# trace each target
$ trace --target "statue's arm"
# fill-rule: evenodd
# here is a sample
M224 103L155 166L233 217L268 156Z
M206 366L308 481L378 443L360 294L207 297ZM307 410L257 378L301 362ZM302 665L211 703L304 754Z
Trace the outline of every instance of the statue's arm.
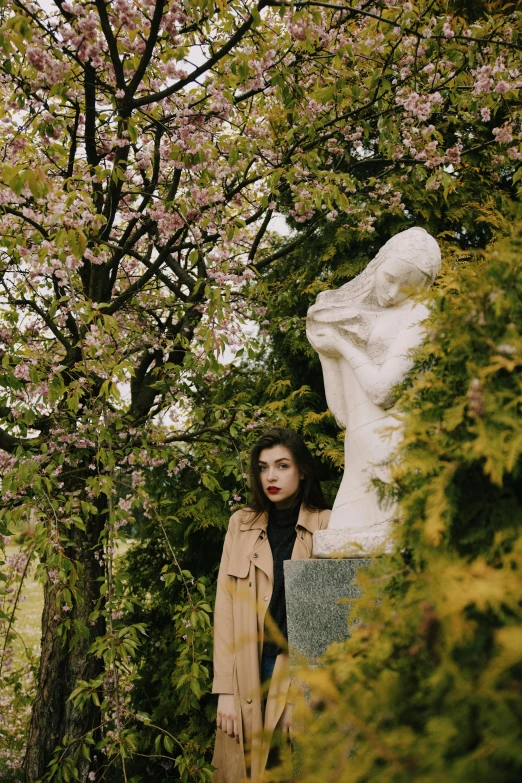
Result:
M326 398L329 409L333 414L338 425L343 428L347 428L347 416L340 365L338 360L324 355L320 353L319 356L322 367Z
M361 386L374 404L385 409L391 407L394 401L391 391L393 387L402 382L414 363L410 352L421 343L425 335L425 330L423 324L424 318L404 326L391 343L382 363L377 364L368 353L361 350L350 341L344 340L338 342L338 348L343 357L348 361Z

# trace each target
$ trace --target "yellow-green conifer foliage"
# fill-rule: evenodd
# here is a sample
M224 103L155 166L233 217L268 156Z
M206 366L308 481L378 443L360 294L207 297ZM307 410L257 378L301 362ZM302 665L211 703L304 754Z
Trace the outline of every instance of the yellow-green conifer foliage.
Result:
M513 783L522 777L522 225L519 213L510 236L480 255L447 270L433 295L434 311L430 321L428 338L421 351L416 375L397 403L404 422L404 441L393 463L394 487L402 515L394 554L379 558L359 580L365 593L354 605L350 619L357 621L350 640L329 648L326 668L306 674L312 689L312 701L297 706L297 718L305 726L300 744L300 783L403 783L414 781L464 783Z

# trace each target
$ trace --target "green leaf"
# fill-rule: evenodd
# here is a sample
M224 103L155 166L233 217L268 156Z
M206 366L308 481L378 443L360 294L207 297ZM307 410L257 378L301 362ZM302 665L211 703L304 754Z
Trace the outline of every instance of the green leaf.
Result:
M135 122L131 117L128 121L127 127L129 135L129 137L133 143L136 143L138 139L138 133Z
M324 87L317 90L312 93L312 98L319 102L324 104L329 102L333 100L337 93L337 89L336 85L329 85L331 86Z
M84 233L81 229L77 230L71 229L67 231L69 245L73 254L77 259L81 259L85 252L87 245L87 240Z

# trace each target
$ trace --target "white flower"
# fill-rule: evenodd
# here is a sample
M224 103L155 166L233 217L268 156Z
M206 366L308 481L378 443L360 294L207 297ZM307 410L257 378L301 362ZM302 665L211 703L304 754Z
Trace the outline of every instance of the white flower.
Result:
M510 355L514 354L516 352L516 348L512 345L504 343L497 346L497 350L501 353L505 354Z

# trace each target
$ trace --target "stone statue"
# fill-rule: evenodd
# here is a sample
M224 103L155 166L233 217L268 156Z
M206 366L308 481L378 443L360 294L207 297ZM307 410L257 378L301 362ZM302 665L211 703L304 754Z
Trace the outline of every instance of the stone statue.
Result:
M438 244L423 228L415 227L399 233L387 242L362 273L339 289L320 293L315 304L308 310L307 337L320 356L328 405L340 427L346 428L344 475L333 508L328 530L314 534L314 557L329 557L342 552L347 556L364 557L388 539L395 512L394 508L380 508L371 477L388 480L385 462L400 438L398 422L389 411L394 402L393 388L402 381L412 366L411 352L424 338L423 322L429 310L414 294L420 289L429 287L440 271L441 257Z

